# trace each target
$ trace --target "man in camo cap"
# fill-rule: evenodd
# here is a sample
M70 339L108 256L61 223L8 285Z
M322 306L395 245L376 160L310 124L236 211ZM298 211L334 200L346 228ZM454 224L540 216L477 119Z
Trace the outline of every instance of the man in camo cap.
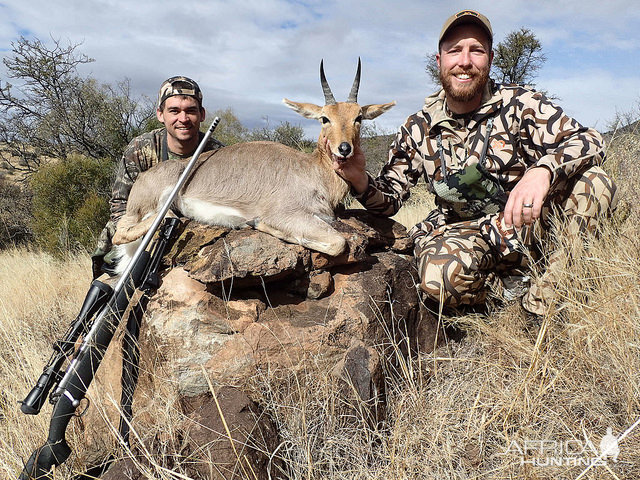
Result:
M422 110L410 116L400 128L390 149L388 162L376 179L364 170L364 155L358 151L349 162L333 166L352 186L352 193L368 210L383 215L394 215L409 196L410 189L423 177L435 198L437 208L411 230L422 290L432 308L457 307L484 303L493 279L526 270L539 256L548 232L555 233L551 214L558 212L567 222L566 233L580 236L592 234L600 217L609 213L616 203L614 183L601 168L604 159L603 140L597 131L583 126L567 115L541 93L520 85L497 85L488 77L492 60L493 31L489 19L477 12L465 9L446 20L439 37L437 59L442 89L427 98ZM552 253L547 259L545 274L530 286L522 301L523 308L535 317L549 313L554 297L554 269L558 269L560 253Z
M205 110L202 105L202 93L197 83L192 79L182 76L174 76L162 83L158 95L156 115L164 127L143 134L133 139L124 151L122 158L117 167L110 203L110 219L100 235L97 248L92 256L94 277L99 276L105 265L105 255L107 267L109 263L109 253L112 247L111 239L115 231L117 223L125 211L131 188L140 172L147 170L159 162L169 159L186 159L194 153L204 134L199 129L205 118ZM204 151L215 150L223 145L212 137L205 146Z

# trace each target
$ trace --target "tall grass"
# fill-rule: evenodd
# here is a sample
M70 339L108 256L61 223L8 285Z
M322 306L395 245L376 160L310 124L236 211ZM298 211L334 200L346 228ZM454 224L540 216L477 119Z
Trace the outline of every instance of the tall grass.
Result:
M23 249L10 249L0 252L0 474L1 478L13 478L22 469L21 461L27 459L36 446L43 444L47 436L51 406L46 405L41 415L33 417L22 414L18 404L33 387L52 351L51 344L63 334L67 325L76 315L90 282L90 261L87 255L70 256L63 260L57 260L47 254L37 253Z

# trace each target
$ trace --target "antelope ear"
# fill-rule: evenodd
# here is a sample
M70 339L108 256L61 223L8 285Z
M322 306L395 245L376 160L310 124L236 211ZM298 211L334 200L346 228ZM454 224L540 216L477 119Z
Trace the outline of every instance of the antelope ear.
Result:
M304 103L294 102L284 98L283 103L287 106L306 118L313 119L319 119L322 111L322 107L314 104L308 103Z
M362 106L362 114L364 119L370 120L375 118L384 113L396 105L395 101L389 103L383 104L375 104Z

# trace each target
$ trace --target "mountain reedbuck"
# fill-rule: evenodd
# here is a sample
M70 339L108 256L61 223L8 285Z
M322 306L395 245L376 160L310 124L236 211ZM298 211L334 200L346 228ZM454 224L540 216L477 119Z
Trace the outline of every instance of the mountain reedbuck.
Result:
M343 252L347 242L328 222L334 218L334 209L347 194L349 186L332 168L333 161L344 162L353 155L355 147L359 145L361 120L375 118L394 106L396 102L359 106L357 102L361 68L359 60L356 76L348 100L337 103L325 78L322 61L320 65L320 76L325 98L325 106L282 100L286 105L305 117L319 120L322 125L316 150L308 154L278 143L261 141L235 144L202 155L186 183L174 201L174 208L183 215L203 223L238 228L248 224L283 240L334 256ZM120 250L119 270L124 269L135 249L137 240L146 233L186 165L185 160L167 160L140 174L131 190L125 214L119 221L113 240Z

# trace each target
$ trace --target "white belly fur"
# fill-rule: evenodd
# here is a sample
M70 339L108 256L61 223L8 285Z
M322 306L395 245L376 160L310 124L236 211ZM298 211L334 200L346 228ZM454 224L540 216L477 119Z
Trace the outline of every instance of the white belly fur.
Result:
M181 198L179 207L182 214L187 217L191 218L202 223L232 227L236 227L244 223L248 220L239 210L232 207L217 205L198 199L188 198Z
M140 237L139 239L129 243L115 246L114 249L116 253L115 256L117 263L116 262L115 273L117 275L121 275L129 264L136 252L138 248L144 237Z

